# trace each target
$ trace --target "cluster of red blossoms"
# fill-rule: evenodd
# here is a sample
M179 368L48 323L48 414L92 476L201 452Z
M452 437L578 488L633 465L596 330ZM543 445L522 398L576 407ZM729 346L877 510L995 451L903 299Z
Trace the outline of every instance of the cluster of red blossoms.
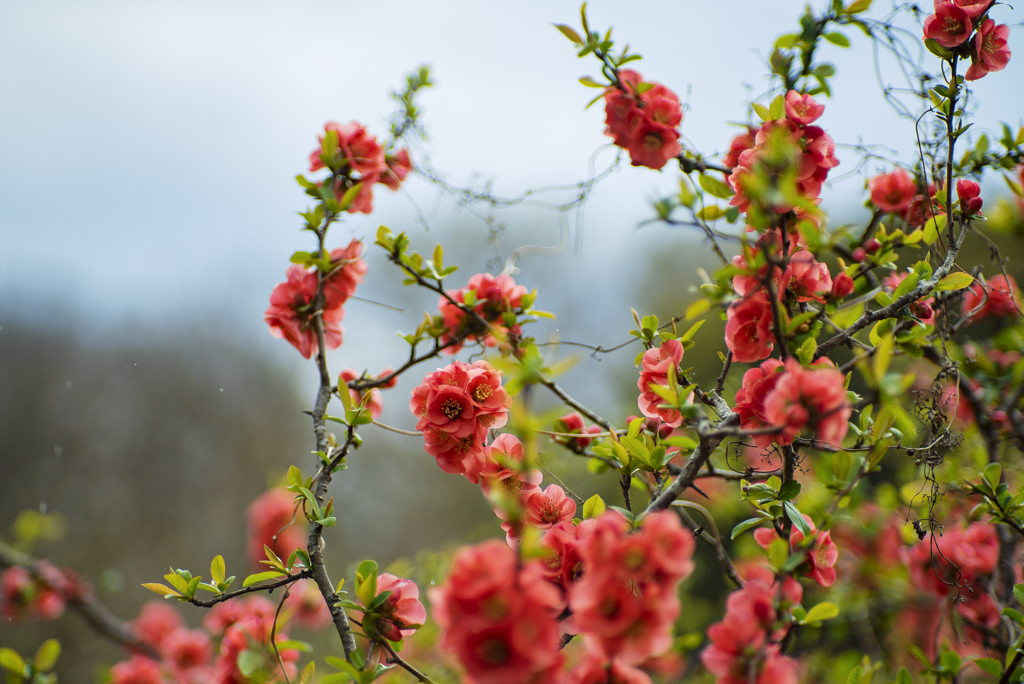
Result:
M904 557L909 569L910 577L913 585L938 597L959 596L958 609L964 616L976 623L994 628L1000 622L1000 610L982 584L995 570L999 549L998 537L994 525L979 522L962 529L945 530L939 537L931 533L920 543L905 552Z
M628 151L633 166L642 166L660 170L668 161L681 153L678 128L682 120L682 111L678 97L673 91L658 83L644 83L641 74L631 70L622 70L618 72L621 87L610 87L605 92L606 134L614 139L614 144Z
M341 345L343 329L340 324L344 317L344 303L353 295L358 284L362 283L368 268L363 258L363 244L356 239L347 246L330 252L331 269L324 275L316 269L308 270L300 265L293 265L288 268L286 281L275 286L270 296L270 305L264 315L272 336L285 339L297 349L305 358L309 358L319 350L319 343L313 322L315 316L321 316L326 348L333 349ZM318 302L318 288L323 279L323 302Z
M646 517L639 530L630 532L626 519L611 510L596 519L585 521L577 527L567 520L550 528L540 542L550 553L544 560L530 560L518 567L516 553L493 540L458 552L446 583L430 592L435 617L444 632L443 647L455 653L473 684L563 682L560 632L584 634L587 657L568 674L569 683L612 682L649 684L650 678L635 666L671 648L671 627L680 612L676 586L692 572L693 536L683 530L674 514L663 512ZM566 606L572 618L564 619Z
M330 122L325 125L325 133L332 132L337 136L337 146L332 150L323 150L324 135L319 136L321 146L309 154L310 172L315 172L328 166L335 172L334 190L339 201L350 187L359 184L359 190L347 211L353 213L372 213L372 189L374 184L380 183L392 190L397 190L412 168L408 150L402 149L393 155L386 153L384 147L357 122L342 124ZM324 156L328 159L325 165Z
M984 284L976 281L967 292L962 305L962 313L966 316L970 315L975 322L991 317L1019 317L1021 305L1019 287L1012 276L999 275L990 279Z
M445 349L447 354L454 354L461 350L463 340L482 340L487 347L497 346L500 341L491 333L498 330L504 337L511 333L520 334L519 326L506 327L505 314L514 314L521 308L523 296L527 294L526 287L516 284L513 278L507 275L494 276L483 273L472 276L464 287L447 291L448 297L440 296L438 305L446 330L441 339L442 344L458 341ZM471 309L491 327L479 331L479 321L451 300ZM467 305L467 296L471 297L472 305Z
M934 13L926 18L924 24L924 38L933 40L946 49L956 49L966 45L972 63L964 75L965 80L978 80L991 72L999 71L1005 68L1011 56L1008 44L1009 28L1005 25L996 25L994 21L987 18L987 13L994 0L934 0Z
M708 670L717 677L718 684L797 684L797 661L781 655L779 643L785 632L785 628L780 628L780 618L791 606L799 603L802 597L802 588L797 581L787 577L780 592L777 581L773 587L771 572L765 569L764 577L758 576L749 580L742 589L734 592L727 599L725 616L721 622L713 624L708 630L708 637L711 642L701 653L701 661ZM781 599L781 605L776 604L776 599Z
M458 361L427 375L419 386L413 390L409 409L418 419L416 429L424 435L426 451L437 459L438 464L445 472L461 474L474 483L478 483L485 464L484 445L489 430L505 426L511 400L501 383L501 374L483 359L470 364Z
M835 565L838 559L838 549L832 539L830 530L815 534L813 548L808 549L805 562L802 566L807 576L811 578L823 587L829 587L835 582L836 574ZM755 539L760 546L766 550L779 537L775 529L759 528L754 531ZM804 539L804 533L794 528L790 534L790 545L794 550L798 550ZM804 515L805 520L812 533L817 529L809 516Z
M880 174L867 181L871 202L882 211L899 215L910 227L918 227L935 213L934 197L936 190L935 184L928 184L923 192L917 181L904 169L897 169L892 172Z
M641 362L641 370L638 385L641 394L638 400L638 407L645 417L660 419L665 425L674 428L682 424L683 416L679 410L665 405L665 400L650 389L652 384L664 386L668 385L668 375L671 368L677 368L684 355L683 345L676 339L671 339L663 342L660 347L648 349L643 355Z
M25 568L14 566L6 569L0 576L0 617L8 621L41 620L53 620L60 616L65 608L65 598L74 591L74 582L58 569L46 562L40 562L37 567L43 575L43 579L37 579Z
M785 100L785 116L777 120L766 121L757 131L751 130L734 138L724 163L734 169L727 181L735 193L729 203L745 213L750 205L750 199L744 192L745 179L762 156L767 153L773 136L782 132L786 138L800 148L799 168L796 179L798 192L810 200L819 201L821 188L831 169L840 164L835 155L835 142L821 127L810 125L822 115L825 107L818 103L809 95L803 95L795 91L788 91ZM775 210L781 212L791 211L793 207L776 205Z
M740 417L742 430L755 430L776 427L778 432L750 436L753 443L762 448L767 448L772 442L788 446L806 428L811 428L816 440L839 448L849 428L848 421L853 409L847 399L843 376L828 359L824 358L805 368L792 358L784 363L775 359L769 359L746 372L736 396L735 411Z

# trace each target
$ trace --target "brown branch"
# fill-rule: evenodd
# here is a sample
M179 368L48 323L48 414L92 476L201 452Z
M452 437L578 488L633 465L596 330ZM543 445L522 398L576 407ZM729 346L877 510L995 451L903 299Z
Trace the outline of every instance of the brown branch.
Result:
M233 599L246 594L267 591L265 592L271 593L278 588L290 585L299 580L304 579L311 578L312 574L311 570L305 569L296 574L285 577L274 581L269 584L258 584L249 586L239 590L218 595L212 599L206 601L193 597L188 600L189 603L199 607L208 608L225 601Z
M0 541L0 564L7 567L21 567L28 571L34 578L60 594L67 604L80 614L98 633L122 646L138 651L154 659L159 659L159 654L135 632L130 623L120 620L104 605L97 600L91 587L83 582L77 586L75 594L71 596L64 596L59 589L51 584L42 562Z

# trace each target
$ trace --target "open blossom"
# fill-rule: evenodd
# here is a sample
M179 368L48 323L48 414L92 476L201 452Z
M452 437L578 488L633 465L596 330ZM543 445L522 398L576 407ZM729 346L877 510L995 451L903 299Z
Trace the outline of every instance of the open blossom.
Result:
M956 590L956 581L972 583L994 572L998 556L999 543L993 524L977 522L965 528L948 527L938 536L927 535L925 539L914 545L905 556L913 585L930 592L943 598Z
M790 290L796 297L799 302L816 301L822 303L831 294L832 286L832 280L827 266L816 261L812 253L801 250L793 254L782 280L782 288Z
M252 680L239 670L239 655L244 651L249 651L262 658L263 662L258 664L257 669L270 673L275 677L282 678L281 663L284 663L284 674L293 681L297 673L296 663L300 657L299 651L292 648L281 648L281 645L289 640L288 635L279 626L275 629L273 612L268 616L250 614L228 627L221 641L219 655L214 665L214 682L226 684L242 683ZM278 647L277 654L271 647L271 639Z
M773 426L766 417L764 406L765 399L785 373L778 371L784 367L783 363L776 359L768 359L755 368L750 369L744 374L741 388L737 391L734 411L740 416L741 423L740 427L745 430L756 430ZM750 435L749 440L759 447L768 448L775 439L775 434Z
M4 570L0 576L0 616L8 620L21 620L29 618L39 620L52 620L60 616L64 611L65 603L60 593L46 583L36 580L27 569L19 566L13 566ZM51 567L55 574L61 572Z
M953 48L958 46L968 39L973 29L971 18L963 8L951 2L940 1L935 3L935 13L926 17L924 24L924 39L933 39L940 45L946 48Z
M442 647L454 653L465 669L469 680L475 684L517 684L534 681L540 675L561 666L562 658L557 618L561 603L558 588L543 579L544 569L540 561L527 561L521 568L515 552L500 542L493 540L465 548L456 553L450 573L444 584L429 591L434 617L443 632Z
M533 493L538 492L543 476L540 470L527 467L523 460L523 447L519 439L510 434L502 433L491 444L483 448L484 465L480 473L480 482L483 493L491 502L496 515L506 520L510 515L509 506L518 510Z
M677 128L682 121L682 111L677 94L662 85L656 84L641 94L638 90L643 78L633 70L619 70L619 77L627 92L615 87L608 88L605 93L606 135L611 136L616 144L629 152L632 165L660 169L671 159L680 154L679 135Z
M320 145L309 154L310 172L315 172L325 168L323 149L325 135L329 132L336 134L337 143L335 148L327 150L328 163L337 174L333 190L339 201L352 186L359 185L356 196L346 210L351 213L372 213L372 188L374 184L381 183L393 190L397 189L413 167L407 150L403 149L389 156L376 138L369 133L363 125L355 121L344 124L329 121L325 126L325 134L319 136Z
M325 629L332 624L331 614L315 581L311 580L302 580L292 585L291 595L286 604L291 611L293 624L314 632Z
M272 549L279 558L286 560L296 548L306 549L306 535L300 522L303 517L295 515L296 507L293 495L281 486L269 490L256 499L247 510L248 524L247 550L249 559L254 565L266 559L264 544Z
M582 435L599 433L603 430L597 425L586 426L582 416L577 412L576 411L556 419L554 427L556 432L571 433L578 433ZM585 448L591 444L592 439L582 436L573 438L561 437L554 438L560 442L569 444L581 448Z
M325 306L329 308L343 305L355 292L358 285L363 283L369 269L363 257L365 250L363 243L354 238L347 247L336 249L330 252L331 268L327 276L324 291L326 302Z
M974 41L974 53L971 64L964 76L966 80L977 80L989 73L999 71L1005 68L1011 56L1008 44L1009 28L1005 25L995 25L994 20L988 19L981 26L976 33Z
M918 191L918 187L912 176L902 169L899 168L890 173L877 175L868 181L871 202L884 211L891 212L902 212L910 207Z
M569 587L569 603L575 627L585 634L589 650L609 658L619 658L632 665L670 649L672 641L671 626L679 615L680 607L676 591L679 582L693 572L692 558L695 545L692 535L683 530L675 516L668 512L653 513L644 518L639 531L627 535L628 524L617 512L609 511L598 518L583 523L577 547L583 566L583 577Z
M404 148L392 156L386 156L385 160L387 169L381 173L380 182L392 190L397 190L412 169L412 165L408 151Z
M141 608L138 616L132 624L133 631L145 642L155 649L160 650L165 640L172 632L185 627L185 622L178 610L163 600L152 600L146 602Z
M227 629L236 623L253 617L259 620L272 619L276 609L276 605L263 596L255 594L216 604L202 619L202 626L210 635L219 636L223 635Z
M185 684L202 684L209 681L211 672L210 663L212 656L212 647L210 638L203 630L180 628L172 632L166 637L160 650L162 658L176 680Z
M552 484L542 491L538 489L532 493L526 500L525 521L532 526L542 529L546 529L563 522L570 521L576 514L576 503L566 495L563 489L557 485Z
M511 331L504 324L503 317L504 313L515 313L522 305L523 296L527 294L526 287L516 284L513 278L507 275L492 276L485 273L473 275L464 287L447 291L447 295L456 302L465 305L467 294L474 292L475 301L471 309L494 329L506 335ZM447 330L440 340L446 344L460 337L467 341L480 340L489 348L500 344L491 329L485 328L474 317L442 295L439 299L438 306ZM462 341L446 348L445 352L452 355L462 348ZM512 331L518 331L517 325Z
M409 409L419 419L416 429L423 433L426 451L436 458L439 465L445 472L461 474L474 483L478 483L485 464L483 444L489 430L502 427L507 421L507 411L511 401L501 383L501 374L486 361L480 360L470 365L457 360L452 364L427 375L419 387L414 389Z
M419 588L413 581L397 577L388 573L382 573L377 580L377 595L389 590L391 594L374 612L377 616L375 630L391 641L399 641L402 637L413 634L426 620L426 611L419 598Z
M980 188L977 182L962 179L957 181L956 189L961 208L964 214L971 216L980 214L983 201L980 197Z
M785 97L785 110L787 118L799 124L806 125L810 124L820 118L824 111L824 106L817 103L809 94L801 94L794 90L790 90Z
M774 346L774 341L771 304L766 292L762 290L745 297L732 304L728 311L725 332L725 340L728 347L733 354L733 360L746 363L759 361L769 356Z
M641 392L638 402L639 409L647 417L658 418L671 427L678 427L682 422L682 415L678 409L663 407L665 400L649 388L653 384L667 386L669 369L677 367L684 354L682 344L676 339L663 341L660 347L647 350L643 355L638 386Z
M774 438L779 445L791 444L794 438L800 434L805 427L810 427L814 432L815 439L836 447L840 447L849 427L848 422L852 409L846 397L843 375L826 359L820 360L810 368L804 368L793 358L786 360L785 372L764 400L764 416L770 425L783 426L783 431Z
M835 564L838 558L838 549L832 539L830 530L816 534L814 538L814 544L808 551L803 567L807 576L813 579L821 586L828 587L832 585L836 578ZM775 529L763 528L757 528L754 533L755 539L760 546L767 550L778 537ZM804 541L804 535L800 530L794 527L790 535L790 544L795 549ZM817 530L813 521L806 513L803 517L812 532Z
M609 660L593 653L588 653L581 662L574 667L569 673L568 684L651 684L651 679L645 672L630 665L618 659Z
M116 663L111 668L109 684L165 684L166 680L162 674L160 666L156 661L141 655L134 655L129 660Z
M270 305L265 313L265 321L270 327L272 336L285 339L307 359L319 350L319 345L313 322L313 306L317 289L317 273L306 271L301 265L293 265L287 269L287 280L274 287L270 299ZM333 349L341 345L343 329L340 324L344 316L344 309L340 306L324 308L322 316L326 348Z
M966 293L962 306L962 312L966 317L976 310L971 319L976 322L989 317L1018 317L1020 303L1019 288L1014 278L1010 276L999 275L990 279L983 285L977 280Z

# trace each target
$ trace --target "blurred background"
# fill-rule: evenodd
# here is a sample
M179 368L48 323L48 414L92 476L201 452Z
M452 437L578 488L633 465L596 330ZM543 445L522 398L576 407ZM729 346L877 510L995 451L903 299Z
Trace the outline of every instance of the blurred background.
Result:
M429 64L437 84L421 97L429 139L413 152L414 163L427 162L453 186L483 188L503 198L543 189L515 206L463 205L422 176L412 176L400 194L378 189L372 216L354 215L333 231L332 247L359 236L371 243L378 224L408 232L420 252L445 244L445 263L461 266L448 285L456 288L477 271L499 272L508 254L524 245L558 246L548 254L523 257L516 282L540 289L537 307L557 313L557 321L536 324L532 335L609 346L628 340L632 307L667 318L682 313L696 292L698 267L715 270L710 251L692 231L650 224L652 201L678 191L679 171L631 169L606 142L601 108L582 109L594 94L576 81L597 72L550 23L580 23L576 0L496 4L473 2L7 2L0 4L0 508L0 538L22 509L58 511L68 521L65 539L37 551L90 577L114 612L128 620L150 596L138 583L158 580L168 566L204 569L213 555L224 554L230 574L245 575L245 507L293 463L309 469L313 442L309 419L316 379L313 365L268 333L261 316L292 252L313 246L296 215L308 200L294 181L326 120L360 120L381 138L395 104L388 97L419 64ZM708 154L724 150L747 116L747 103L768 91L766 58L777 35L794 31L804 2L699 3L692 0L632 3L593 0L588 16L644 56L637 70L675 90L688 105L682 131L693 147ZM339 509L338 527L328 533L327 558L336 579L366 556L387 563L501 533L477 487L441 472L415 439L365 427L365 443L333 486ZM826 47L839 75L821 123L839 143L840 165L824 195L833 226L862 220L865 176L888 167L878 158L858 166L860 143L881 157L912 161L915 126L885 103L882 88L906 86L896 64L853 29L851 50ZM378 248L369 247L369 277L357 294L403 311L354 300L347 305L345 345L328 355L333 373L349 366L372 373L401 362L408 349L394 331L411 332L437 298L405 287ZM615 423L637 410L632 347L598 358L583 355L561 384ZM55 624L0 626L0 643L27 651L52 634L66 644L60 674L79 682L122 656L71 614ZM1024 59L1016 57L1004 72L974 85L975 133L998 139L999 120L1020 126ZM699 381L713 379L722 325L714 318L700 333L691 359ZM423 373L413 372L386 394L383 422L410 429L407 396ZM617 490L613 477L595 480L579 463L564 458L552 467L585 492ZM584 205L567 213L552 210L577 195L576 184L612 168ZM916 56L919 31L909 10L900 21ZM1019 25L1023 12L1003 7L999 20ZM870 16L883 17L893 5L877 0ZM1024 56L1020 30L1012 32L1011 49ZM987 198L1006 189L997 178L986 187Z

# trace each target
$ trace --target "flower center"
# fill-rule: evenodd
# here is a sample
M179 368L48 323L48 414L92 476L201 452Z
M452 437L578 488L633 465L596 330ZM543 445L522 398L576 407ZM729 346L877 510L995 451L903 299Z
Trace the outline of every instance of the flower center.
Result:
M497 666L505 663L508 659L509 653L506 645L503 641L496 639L491 639L482 643L479 648L480 657L486 664Z
M661 136L655 133L651 133L644 136L643 143L646 150L651 151L657 150L661 148L663 143Z
M541 520L546 524L555 524L559 522L560 518L560 510L553 501L549 501L542 507Z
M480 384L473 390L473 398L477 403L482 403L492 396L493 390L488 384Z
M463 411L463 407L461 403L451 398L447 398L442 405L442 411L449 420L454 420L460 417Z
M944 23L944 31L951 35L958 35L962 33L964 29L964 24L960 21L952 17L946 17Z

